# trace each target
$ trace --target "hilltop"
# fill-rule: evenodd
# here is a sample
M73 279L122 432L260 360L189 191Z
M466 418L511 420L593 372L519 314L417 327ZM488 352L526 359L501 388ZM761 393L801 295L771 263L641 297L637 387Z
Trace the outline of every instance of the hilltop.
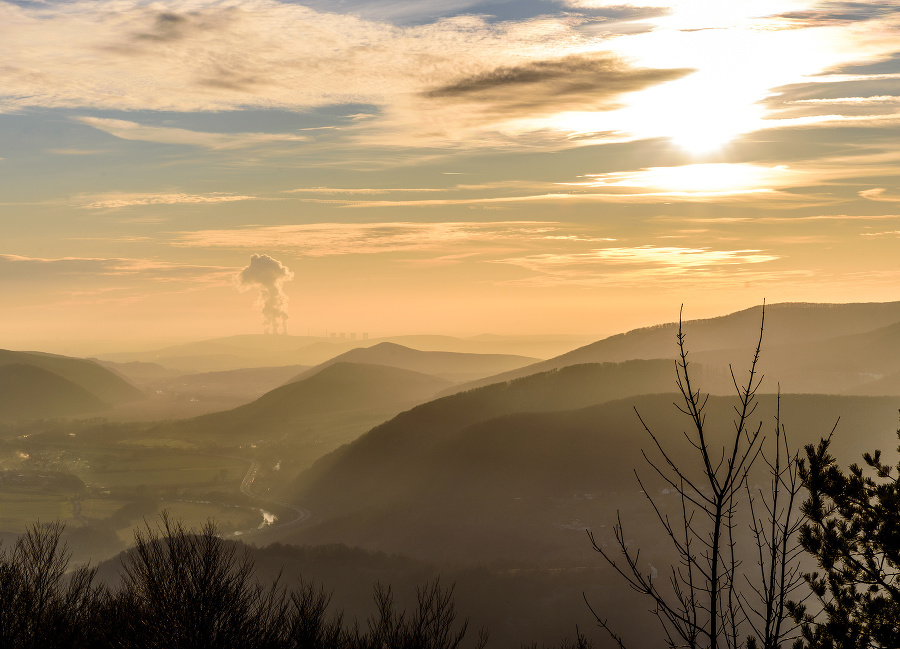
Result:
M391 342L381 342L369 347L360 347L341 354L297 376L292 380L300 380L309 377L334 364L342 362L371 364L396 367L439 377L452 381L469 381L530 365L539 361L535 358L522 356L495 354L481 354L441 351L422 351Z

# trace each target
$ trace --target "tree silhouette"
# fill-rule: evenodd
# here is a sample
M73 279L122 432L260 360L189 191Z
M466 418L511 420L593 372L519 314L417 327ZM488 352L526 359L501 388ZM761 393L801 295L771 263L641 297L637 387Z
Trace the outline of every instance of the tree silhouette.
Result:
M750 424L757 405L756 395L761 379L757 371L766 319L763 305L759 337L745 384L739 384L732 369L732 379L738 396L732 433L712 435L704 413L708 398L693 386L681 318L677 336L676 382L682 401L675 406L691 423L684 435L694 451L699 467L678 465L673 455L637 413L657 452L654 457L642 452L650 468L678 498L679 514L672 519L652 496L636 471L637 478L678 558L663 581L641 568L640 551L631 549L619 516L614 529L617 556L605 549L592 532L588 532L592 546L622 576L631 588L649 598L669 646L697 648L779 647L794 629L787 611L787 595L800 583L795 536L797 522L793 504L800 487L797 477L797 456L789 454L780 420L780 407L775 416L776 439L774 457L771 461L762 454L762 424ZM743 503L749 507L750 528L759 564L759 577L751 579L742 572L738 551L740 507ZM748 471L761 456L768 464L771 477L771 493L762 495L756 507L747 480ZM591 608L598 623L622 649L623 639Z
M820 649L900 648L900 482L900 462L895 468L882 462L880 451L864 454L865 468L853 463L845 474L829 452L830 436L816 445L806 445L806 459L801 474L809 494L802 506L806 519L799 538L803 548L816 559L821 572L806 573L805 577L818 601L819 609L811 614L803 603L794 604L793 613L801 625L803 643L797 645Z
M38 649L51 646L61 648L89 646L87 634L90 624L104 598L104 590L93 585L94 569L80 568L67 575L70 554L61 539L64 527L60 522L47 524L33 523L16 542L11 551L0 552L0 646L15 649Z

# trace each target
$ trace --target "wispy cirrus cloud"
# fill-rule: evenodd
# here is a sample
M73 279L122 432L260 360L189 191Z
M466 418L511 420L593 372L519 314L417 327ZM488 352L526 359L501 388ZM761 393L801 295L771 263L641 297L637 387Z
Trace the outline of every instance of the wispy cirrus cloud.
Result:
M871 188L873 189L864 190L859 192L859 196L869 200L881 202L900 202L900 193L894 192L890 192L885 188Z
M102 258L80 257L44 258L5 254L0 254L0 281L21 283L36 282L58 283L62 285L91 278L142 280L169 282L186 281L208 283L230 282L236 268L176 263L153 259L127 258Z
M759 201L778 207L779 202L785 203L785 207L793 207L800 203L818 204L831 202L820 197L808 197L765 189L744 189L729 191L644 191L636 193L624 191L612 192L583 191L479 198L453 198L394 200L305 199L305 201L343 206L349 208L428 207L470 205L478 206L523 203L546 203L550 204L587 203L647 204L677 202L694 202L701 203L739 201Z
M736 201L763 202L768 205L790 207L800 204L818 204L831 202L824 197L784 191L789 188L819 183L834 171L817 169L791 168L785 165L768 166L745 163L708 163L665 167L652 167L637 170L584 175L582 180L567 182L519 182L472 185L459 185L442 190L432 188L424 189L328 190L311 188L297 191L304 194L358 194L362 196L392 193L438 192L477 192L472 197L408 198L381 199L359 198L301 198L305 201L356 208L510 204L531 202L566 203L635 203L642 204L684 202L729 202ZM511 189L524 189L541 192L515 195L485 196L476 194Z
M872 232L867 232L861 233L861 236L872 237L881 237L900 236L900 230L890 230L892 231Z
M876 95L872 96L861 96L847 97L799 99L786 102L792 104L835 105L857 105L880 104L887 104L900 103L900 96L890 95Z
M660 281L696 283L699 278L709 278L719 282L745 281L745 277L749 272L761 277L757 271L748 271L748 266L779 260L779 256L759 250L717 250L707 247L695 248L645 245L636 247L610 247L575 253L549 253L493 260L493 263L513 265L532 271L534 276L510 281L515 284L551 286L568 284L583 285L629 285Z
M309 257L320 257L336 255L371 254L432 250L459 244L533 241L557 230L560 225L553 222L524 221L471 223L457 222L423 223L401 222L367 223L326 223L183 232L174 240L173 245L184 247L211 247L215 248L289 250L294 254Z
M250 200L261 200L260 197L249 195L239 195L222 193L204 194L170 193L110 193L101 195L81 196L77 203L78 207L85 209L119 209L138 206L188 204L223 203Z
M409 193L469 192L495 190L513 190L517 189L536 190L545 190L558 189L562 183L543 181L519 180L501 180L492 182L457 184L445 187L346 187L348 188L318 186L297 188L283 191L283 193L294 194L319 194L376 195L396 193L404 194ZM462 175L457 173L443 172L447 175Z
M308 142L310 137L294 134L252 133L221 133L197 131L179 128L142 125L136 122L124 120L94 117L77 117L77 121L100 130L120 139L193 146L214 149L234 149L278 142Z
M453 188L394 188L346 188L324 187L306 187L287 190L283 193L300 194L336 194L359 195L374 195L394 193L429 193L449 191Z

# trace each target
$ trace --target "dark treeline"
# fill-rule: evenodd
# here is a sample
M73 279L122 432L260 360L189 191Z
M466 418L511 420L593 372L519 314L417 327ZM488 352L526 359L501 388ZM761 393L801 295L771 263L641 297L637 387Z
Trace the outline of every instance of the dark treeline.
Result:
M198 649L251 648L257 649L457 649L486 646L488 631L469 633L467 620L457 620L452 587L444 587L438 579L419 588L413 609L399 610L390 587L374 584L375 613L363 623L346 620L340 612L331 611L331 597L322 587L301 581L293 588L279 582L264 584L256 579L253 563L237 543L222 540L212 522L196 533L163 514L156 530L149 525L137 533L135 546L125 554L122 581L113 588L97 582L95 568L82 567L68 572L69 554L62 539L63 524L34 524L13 546L0 554L0 647L15 649L143 648ZM573 643L562 641L561 649L589 648L591 644L581 636Z
M34 524L10 547L0 549L0 647L15 649L106 647L188 648L425 649L481 649L488 641L486 630L471 634L466 620L457 618L453 589L435 580L419 588L415 604L405 610L397 606L390 588L374 584L375 612L362 622L347 619L331 605L331 595L314 583L299 581L292 586L279 579L258 580L246 547L221 538L212 522L196 533L163 514L157 527L147 525L135 534L135 546L123 555L121 579L109 585L98 580L96 568L83 567L70 570L62 523ZM796 541L819 568L804 575L810 593L776 591L770 595L784 601L794 621L788 633L772 635L772 642L758 643L752 638L719 644L707 643L698 634L687 644L662 643L674 647L744 647L833 649L892 648L900 647L900 468L883 463L880 452L864 454L865 466L852 465L846 473L829 453L828 440L806 447L805 459L798 466L806 495ZM558 642L560 649L588 649L593 644L578 632L574 642ZM613 644L623 648L620 639L612 633ZM702 598L697 600L697 611L704 611Z

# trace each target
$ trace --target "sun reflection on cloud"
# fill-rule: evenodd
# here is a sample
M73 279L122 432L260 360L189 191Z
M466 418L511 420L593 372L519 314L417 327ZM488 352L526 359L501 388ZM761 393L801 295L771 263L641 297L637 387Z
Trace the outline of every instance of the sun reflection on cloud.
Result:
M614 140L665 137L690 153L701 154L720 148L740 135L773 126L768 109L762 102L783 86L811 81L824 72L843 65L874 61L897 49L886 42L884 25L861 23L852 27L823 24L800 29L782 16L813 7L816 3L790 0L717 2L712 0L685 0L662 3L669 11L649 18L654 28L643 33L618 36L604 45L636 66L657 69L691 69L694 73L625 94L615 109L601 112L561 112L543 121L545 128L584 135L599 134ZM585 1L578 6L604 7L614 3Z
M803 172L795 171L783 165L768 167L746 164L708 163L686 165L674 167L652 167L638 171L588 175L592 180L578 184L585 187L598 188L602 187L645 188L667 191L694 192L727 192L790 186L797 183Z

